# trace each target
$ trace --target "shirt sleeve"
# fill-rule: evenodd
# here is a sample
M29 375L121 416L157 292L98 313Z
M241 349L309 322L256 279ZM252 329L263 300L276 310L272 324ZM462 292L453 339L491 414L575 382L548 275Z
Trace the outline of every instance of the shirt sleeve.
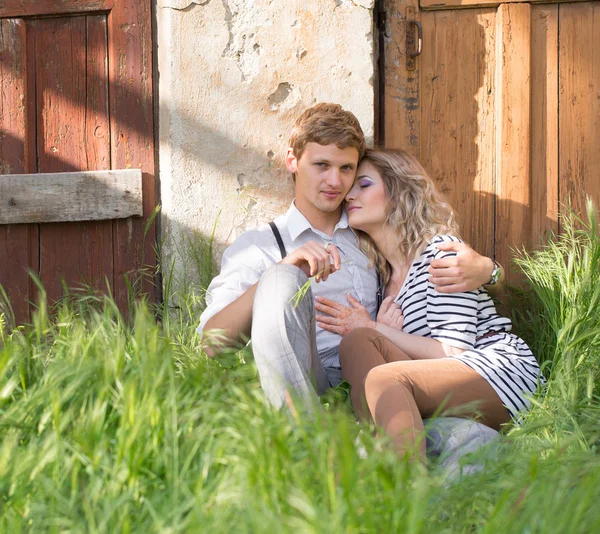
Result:
M478 290L459 293L438 293L431 282L427 280L427 323L431 333L431 337L441 342L454 347L466 350L472 349L475 345L477 334ZM441 259L456 256L456 252L433 249L435 253L431 259ZM437 237L431 246L435 247L435 242L450 241L461 241L457 238L448 236Z
M263 272L274 263L272 259L254 243L241 237L224 251L221 262L221 272L211 281L206 294L206 307L200 318L200 323L196 330L201 336L208 320L241 296L251 287L258 282Z

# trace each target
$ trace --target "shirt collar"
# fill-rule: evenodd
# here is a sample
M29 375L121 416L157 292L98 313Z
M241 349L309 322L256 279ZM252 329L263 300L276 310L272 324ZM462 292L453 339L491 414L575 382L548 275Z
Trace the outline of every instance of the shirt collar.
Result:
M293 200L286 214L287 220L287 229L293 242L300 234L309 229L317 233L322 233L314 228L306 218L296 207ZM348 228L348 219L347 214L343 209L340 219L333 230Z

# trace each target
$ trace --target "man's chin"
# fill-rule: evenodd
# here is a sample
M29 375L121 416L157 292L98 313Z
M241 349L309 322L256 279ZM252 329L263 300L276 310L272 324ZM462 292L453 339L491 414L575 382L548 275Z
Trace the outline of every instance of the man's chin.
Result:
M338 200L322 201L315 205L319 210L328 213L333 213L341 210L342 200Z

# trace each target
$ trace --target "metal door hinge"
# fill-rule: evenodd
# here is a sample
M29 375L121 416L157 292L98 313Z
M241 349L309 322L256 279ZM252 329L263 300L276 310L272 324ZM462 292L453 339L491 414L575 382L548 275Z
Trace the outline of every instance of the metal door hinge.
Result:
M407 7L406 12L406 69L413 72L416 68L416 58L422 53L423 41L423 36L422 25L416 18L416 12L414 7Z

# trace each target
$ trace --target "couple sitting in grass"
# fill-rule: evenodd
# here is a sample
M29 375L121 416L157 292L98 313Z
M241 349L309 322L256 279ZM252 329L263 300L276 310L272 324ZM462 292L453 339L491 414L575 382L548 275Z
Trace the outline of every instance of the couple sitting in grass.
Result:
M424 462L423 419L449 408L458 418L475 419L494 430L528 409L528 396L535 392L541 378L538 364L524 342L510 332L510 321L498 315L483 285L498 282L501 268L460 241L451 206L439 199L431 180L413 156L401 151L366 150L364 136L355 115L334 104L316 104L298 118L291 135L285 162L295 181L295 199L287 212L268 225L244 233L224 252L221 271L208 288L207 306L198 329L200 333L218 329L227 345L233 346L250 337L262 388L275 408L300 399L309 410L315 406L316 397L345 379L350 383L351 402L358 418L373 421L390 436L399 455L418 445ZM304 298L295 303L293 297L313 275L315 282ZM205 336L207 353L212 356L220 349Z

